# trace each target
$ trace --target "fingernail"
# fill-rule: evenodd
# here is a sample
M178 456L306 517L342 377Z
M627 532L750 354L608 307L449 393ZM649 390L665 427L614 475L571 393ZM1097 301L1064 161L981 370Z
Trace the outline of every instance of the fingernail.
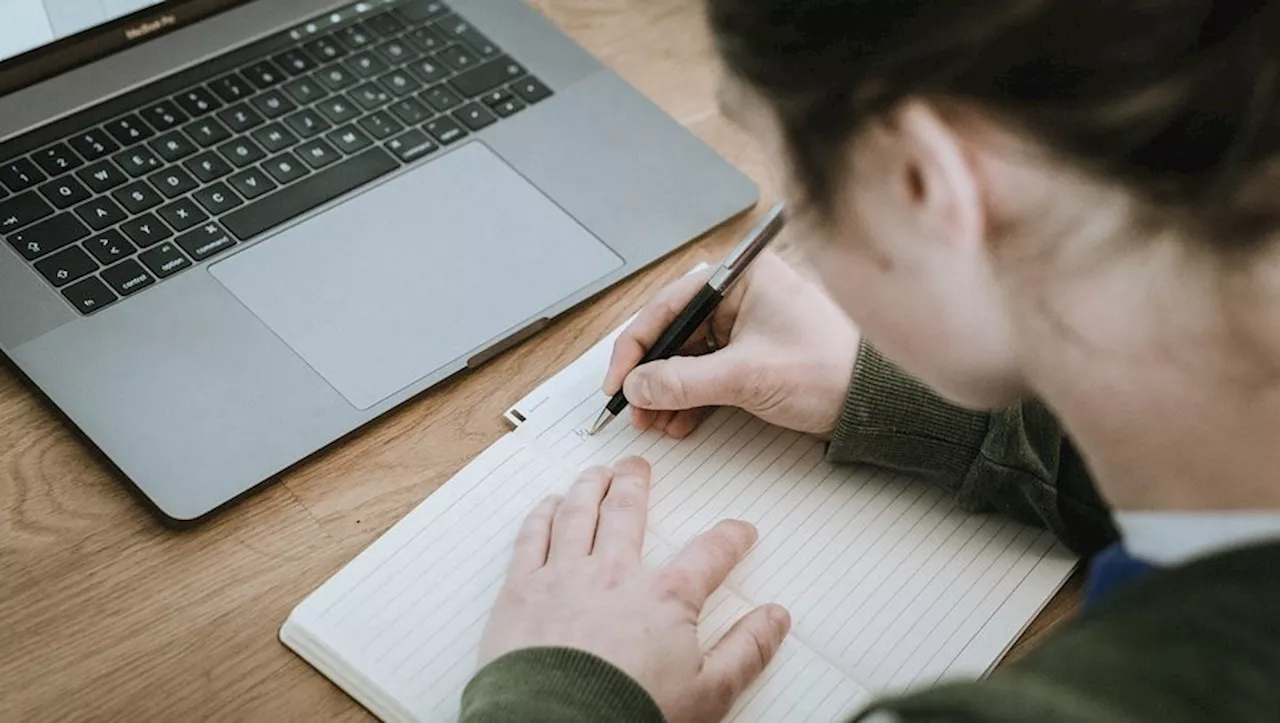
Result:
M651 384L647 374L637 372L633 372L624 383L624 387L628 401L632 404L647 408L652 403Z
M791 623L791 619L788 611L780 605L774 604L770 604L768 611L768 619L771 625L781 632L785 633L789 630Z

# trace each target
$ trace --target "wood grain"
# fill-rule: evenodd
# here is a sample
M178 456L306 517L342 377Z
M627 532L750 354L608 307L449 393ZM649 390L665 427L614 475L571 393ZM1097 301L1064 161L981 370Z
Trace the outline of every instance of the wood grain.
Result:
M417 398L353 437L293 469L274 484L197 529L177 533L158 526L111 474L10 371L0 371L0 721L121 720L345 721L370 719L357 705L277 642L276 630L293 606L502 433L504 408L578 355L696 261L718 258L749 223L741 218L566 316L540 335L477 371ZM534 0L533 4L656 103L760 183L765 201L774 196L760 150L716 112L714 94L718 72L696 3L685 0ZM1054 602L1027 637L1032 640L1073 611L1074 588Z

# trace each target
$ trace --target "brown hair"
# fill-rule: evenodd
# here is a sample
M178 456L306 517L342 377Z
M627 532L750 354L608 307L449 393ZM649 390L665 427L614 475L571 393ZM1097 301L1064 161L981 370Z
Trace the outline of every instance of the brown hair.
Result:
M997 112L1087 170L1124 184L1151 208L1199 231L1222 249L1253 249L1280 227L1280 4L1259 0L853 0L706 0L711 25L729 70L761 94L777 111L798 179L812 205L827 213L839 181L844 148L865 119L910 97L952 98Z

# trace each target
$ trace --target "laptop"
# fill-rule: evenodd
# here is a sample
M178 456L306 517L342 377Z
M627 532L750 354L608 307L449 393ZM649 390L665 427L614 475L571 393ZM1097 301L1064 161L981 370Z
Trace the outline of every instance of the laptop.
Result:
M0 352L127 480L164 521L177 525L198 521L310 455L450 376L476 366L579 303L753 205L757 191L750 181L520 0L370 0L341 3L317 0L10 0L0 39Z

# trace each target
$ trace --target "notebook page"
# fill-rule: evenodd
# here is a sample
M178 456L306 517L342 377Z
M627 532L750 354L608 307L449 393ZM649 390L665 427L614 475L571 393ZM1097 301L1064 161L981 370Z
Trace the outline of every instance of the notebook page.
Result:
M314 593L293 612L282 639L369 707L387 720L456 721L461 691L476 668L476 649L488 614L500 587L515 534L525 514L546 494L563 490L571 479L567 469L514 433L487 450ZM796 640L789 640L768 670L738 702L730 721L834 720L867 701L868 692ZM750 606L732 591L722 590L707 604L699 631L704 643L716 640ZM646 546L646 561L657 565L676 549L651 534ZM307 635L318 644L295 641Z
M680 544L724 518L735 517L755 523L761 540L728 583L755 604L776 600L792 611L795 635L872 691L893 691L934 682L943 677L980 675L993 665L1073 571L1076 559L1048 533L1000 517L971 515L958 508L944 491L916 479L879 470L829 465L824 460L824 444L806 436L769 426L741 412L720 409L689 440L677 441L652 432L642 433L619 421L594 438L584 433L604 403L589 377L570 392L545 405L521 430L535 435L552 456L575 468L608 463L630 454L642 455L653 465L650 528L665 539Z

